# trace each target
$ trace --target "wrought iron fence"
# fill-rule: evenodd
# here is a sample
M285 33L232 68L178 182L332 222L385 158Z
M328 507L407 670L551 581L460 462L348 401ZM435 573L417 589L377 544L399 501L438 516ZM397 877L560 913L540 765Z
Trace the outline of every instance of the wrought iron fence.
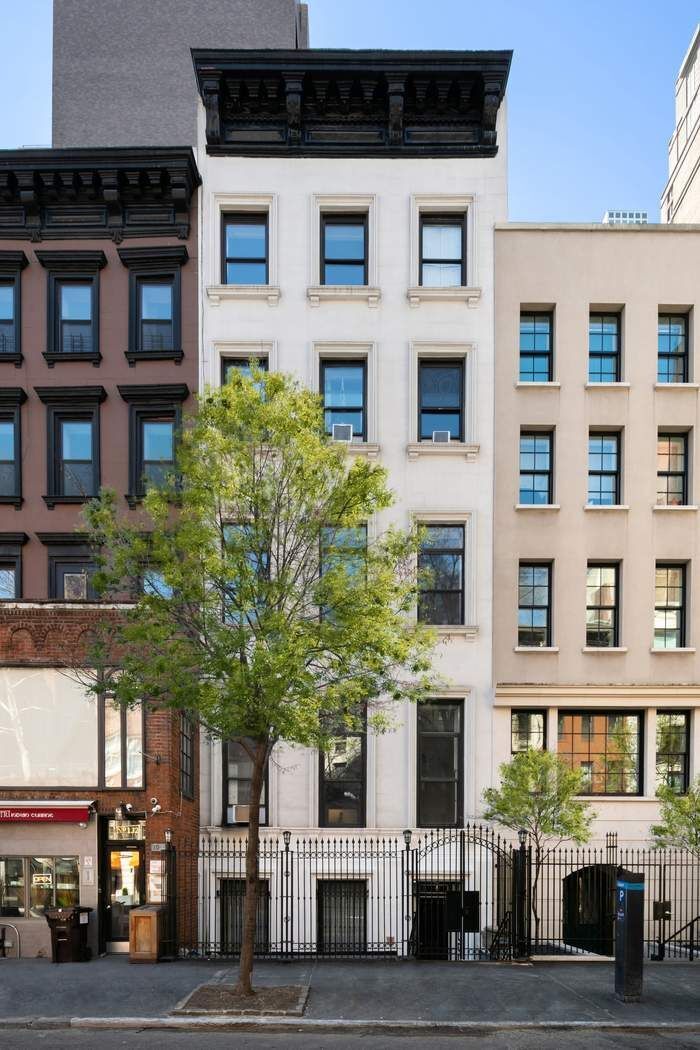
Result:
M256 955L261 958L330 957L389 957L479 961L548 955L614 955L615 878L619 866L645 875L645 942L647 958L694 958L700 949L700 861L683 851L619 848L613 834L602 847L558 848L538 857L530 843L518 847L487 826L469 825L464 828L410 833L401 836L262 833L259 854L259 895L256 925ZM205 839L177 852L177 953L190 956L227 957L238 955L242 936L246 840L238 836Z
M512 846L490 828L473 825L462 829L388 836L262 835L259 853L259 893L256 924L256 954L260 957L338 956L343 957L412 957L454 960L508 958L523 947L525 913L516 900ZM180 955L235 956L240 951L245 887L245 840L241 838L205 839L193 848L178 850L178 931Z

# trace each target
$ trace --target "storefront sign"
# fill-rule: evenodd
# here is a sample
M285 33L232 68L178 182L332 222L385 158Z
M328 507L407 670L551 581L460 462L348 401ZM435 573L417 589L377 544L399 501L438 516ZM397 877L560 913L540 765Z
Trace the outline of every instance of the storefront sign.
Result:
M55 822L78 823L88 823L90 815L90 803L82 803L78 802L63 806L50 803L13 802L11 803L0 803L0 822L51 823Z
M145 839L145 820L109 820L108 825L108 839L111 841L140 841Z

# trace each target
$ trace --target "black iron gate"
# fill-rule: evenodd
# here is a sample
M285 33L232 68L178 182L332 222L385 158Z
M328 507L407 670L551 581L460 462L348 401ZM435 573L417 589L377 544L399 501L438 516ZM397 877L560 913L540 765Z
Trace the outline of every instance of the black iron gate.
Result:
M470 824L466 828L405 833L401 836L372 835L300 837L289 833L261 838L259 857L260 898L256 924L256 954L260 957L340 956L345 957L393 956L425 959L478 960L508 959L529 954L529 887L527 849L514 847L490 828ZM239 952L245 872L245 838L205 839L195 848L179 850L178 885L180 955L233 956Z

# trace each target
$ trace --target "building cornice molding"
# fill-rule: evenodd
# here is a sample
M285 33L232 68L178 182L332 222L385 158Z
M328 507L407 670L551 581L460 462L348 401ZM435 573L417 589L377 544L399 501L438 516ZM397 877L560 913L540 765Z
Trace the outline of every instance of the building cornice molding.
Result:
M223 50L191 49L199 92L206 112L206 140L208 153L228 155L365 156L439 156L492 157L498 152L496 120L504 96L512 55L512 51L418 51L299 49L291 50Z
M24 389L20 387L0 387L0 406L6 407L9 406L18 406L23 404L27 399L27 395Z
M0 251L0 273L9 274L14 274L24 269L28 264L28 260L24 251Z
M148 246L119 248L118 252L120 259L124 266L130 269L161 269L165 267L178 267L184 265L189 260L189 254L186 245L167 245L165 246Z
M101 148L0 150L0 223L4 238L26 239L35 242L52 239L107 238L118 243L128 237L176 236L183 239L189 237L191 201L201 181L192 150L188 147L176 148Z
M131 404L152 404L157 402L166 403L181 402L187 399L190 393L188 385L183 383L177 384L125 385L118 385L118 391L124 401Z
M92 405L101 403L107 398L107 393L104 387L100 385L93 386L80 386L34 387L36 394L44 404L57 404L62 405L66 403L77 404L88 404Z
M107 262L106 256L102 250L88 250L62 249L60 250L38 250L34 253L41 266L50 271L73 272L85 273L98 271L105 267Z

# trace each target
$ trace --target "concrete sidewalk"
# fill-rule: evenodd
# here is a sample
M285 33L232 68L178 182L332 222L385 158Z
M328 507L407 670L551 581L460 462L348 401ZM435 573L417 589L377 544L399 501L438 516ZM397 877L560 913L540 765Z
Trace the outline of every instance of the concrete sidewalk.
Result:
M254 970L257 984L309 984L311 989L304 1019L266 1019L269 1027L316 1028L333 1025L418 1029L431 1025L477 1027L546 1026L700 1028L700 963L664 962L645 966L645 1001L640 1004L620 1004L613 996L613 963L465 964L405 961L314 961L285 963L260 962ZM0 1026L27 1024L38 1018L63 1026L69 1023L123 1025L131 1027L158 1024L174 1027L205 1023L167 1016L174 1006L196 986L228 971L225 979L235 979L235 969L224 962L184 961L157 964L130 964L127 958L113 956L86 964L53 965L43 960L0 960ZM249 1027L256 1021L227 1018L225 1023Z

